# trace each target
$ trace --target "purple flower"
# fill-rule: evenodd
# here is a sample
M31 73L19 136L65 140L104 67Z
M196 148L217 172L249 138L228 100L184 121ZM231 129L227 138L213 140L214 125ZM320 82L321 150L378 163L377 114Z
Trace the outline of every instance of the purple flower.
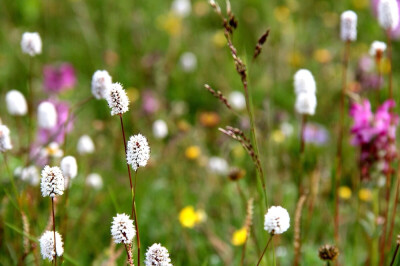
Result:
M399 122L399 117L391 112L391 109L395 107L395 102L392 100L385 101L377 110L375 114L372 113L370 104L368 100L365 100L360 103L353 103L350 109L350 115L353 119L353 125L351 129L351 134L353 135L352 144L360 147L360 166L362 178L365 180L370 180L370 173L374 166L383 165L378 171L385 172L390 169L389 164L396 156L396 149L395 142L396 128Z
M71 89L75 86L76 80L75 71L72 65L68 63L64 63L58 66L49 65L45 66L43 71L44 77L44 88L46 92L53 92L58 93L67 89Z
M54 100L50 99L48 101L54 104L56 108L57 114L57 123L55 127L49 130L43 129L39 129L38 136L38 140L39 144L43 145L49 142L56 142L60 144L64 143L65 134L69 132L73 129L73 122L70 118L68 125L64 127L64 125L67 121L69 112L69 107L68 103Z
M377 11L378 5L380 0L371 0L371 5L374 16L377 17ZM396 28L391 31L391 36L396 39L398 39L400 36L400 22L399 24ZM398 11L400 15L400 0L397 0L398 4L399 4L398 7L399 10Z
M150 90L147 90L143 92L143 98L142 107L145 113L149 114L153 114L158 111L160 106L159 102L154 93Z
M313 123L307 123L304 129L304 141L307 143L312 143L320 146L326 144L329 140L329 134L327 130L321 125Z
M379 75L377 75L374 69L375 65L375 63L373 59L369 56L362 56L359 61L358 63L358 67L356 71L356 78L359 83L364 90L372 89L376 89L380 87L382 87L383 81L383 77L379 78Z

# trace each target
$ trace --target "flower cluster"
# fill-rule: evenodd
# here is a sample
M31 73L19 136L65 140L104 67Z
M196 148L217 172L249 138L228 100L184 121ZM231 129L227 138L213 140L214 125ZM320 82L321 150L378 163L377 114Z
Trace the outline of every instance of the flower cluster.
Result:
M93 75L91 83L91 88L93 96L97 99L105 99L110 88L112 84L112 78L106 70L97 70Z
M396 157L395 137L396 133L396 128L399 122L398 116L392 113L391 109L395 107L395 102L392 100L385 101L377 110L375 114L372 113L370 103L367 99L359 103L353 103L350 110L350 114L353 119L353 125L351 129L351 134L353 135L352 144L360 147L360 162L361 176L363 180L370 180L371 168L376 167L378 174L391 170L388 163Z
M64 191L64 177L63 177L61 169L58 167L51 167L47 165L46 165L42 171L41 188L42 196L45 197L47 196L54 197L57 195L63 195Z
M304 115L314 115L317 103L316 95L316 84L314 78L312 74L309 70L303 69L299 69L294 76L294 86L296 95L296 99L295 108L298 113Z
M52 92L57 93L61 92L65 90L71 89L75 86L76 82L75 68L71 64L67 63L64 63L58 66L48 65L45 66L43 71L44 79L44 90L47 92Z
M133 238L136 234L136 231L133 225L133 220L129 219L129 216L123 213L124 214L117 214L117 216L113 218L113 220L111 228L111 233L115 243L119 244L117 243L129 244L131 243Z
M40 238L39 240L40 244L40 248L43 259L47 259L51 261L52 261L55 255L54 248L54 231L46 231ZM55 232L56 244L56 248L57 256L62 256L63 252L64 252L62 239L60 234L57 232Z
M4 152L12 149L12 147L10 135L10 131L8 127L0 124L0 152Z
M140 134L136 134L138 135L131 136L127 144L127 163L130 164L135 171L141 166L143 167L147 165L147 161L149 160L150 156L150 150L146 137Z
M350 10L346 11L341 14L341 37L342 41L355 41L357 38L357 17L356 13Z
M379 23L383 29L387 30L391 30L396 28L398 26L399 22L399 12L397 0L380 0L378 4L377 12L378 14L378 19Z
M20 92L16 90L12 90L6 93L6 102L8 113L14 116L23 116L27 114L27 103L25 98L23 94Z
M129 107L129 100L125 90L122 88L121 84L117 83L113 83L110 88L107 95L107 100L108 104L111 109L111 115L120 115L128 111Z
M146 256L145 263L146 266L172 266L171 261L168 250L160 244L155 243L151 246L148 249L145 256Z
M271 234L281 234L288 230L290 226L290 218L288 213L287 210L279 206L273 206L268 209L268 210L265 216L264 229L270 233Z
M42 42L40 36L37 32L32 33L28 32L26 32L22 34L21 45L22 52L31 55L29 56L34 56L42 53Z

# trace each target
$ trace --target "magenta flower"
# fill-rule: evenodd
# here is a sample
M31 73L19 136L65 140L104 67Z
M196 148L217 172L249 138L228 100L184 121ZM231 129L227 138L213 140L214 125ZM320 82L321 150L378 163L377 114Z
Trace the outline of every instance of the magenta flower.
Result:
M57 123L55 127L49 130L43 129L39 129L38 134L38 140L39 144L43 145L49 142L56 142L60 144L64 143L65 134L69 132L73 129L73 120L70 119L68 125L64 126L68 118L69 111L69 107L68 103L54 100L50 99L48 101L54 104L56 108L57 114Z
M374 169L379 172L385 173L390 169L389 164L397 155L395 143L396 128L399 122L399 117L391 112L391 109L395 107L395 102L392 100L385 101L377 110L375 114L372 113L370 104L368 100L365 100L360 103L353 103L350 109L350 115L353 119L353 125L351 129L351 134L353 135L352 144L360 147L360 163L361 175L364 180L370 180L371 169Z
M44 77L44 88L46 92L58 93L65 90L71 89L75 86L76 80L75 71L72 65L68 63L64 63L58 66L49 65L45 66L43 71Z

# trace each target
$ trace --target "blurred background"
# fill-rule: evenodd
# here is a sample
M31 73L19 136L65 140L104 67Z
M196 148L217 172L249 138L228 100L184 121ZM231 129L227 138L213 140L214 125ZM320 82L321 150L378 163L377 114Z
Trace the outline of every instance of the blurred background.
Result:
M71 182L67 209L64 196L58 198L56 220L65 241L65 265L122 265L126 258L124 247L111 244L110 229L112 218L117 213L130 213L131 202L119 118L111 116L106 101L93 99L81 105L91 94L91 77L96 70L104 69L127 90L131 108L123 117L127 136L140 133L147 137L151 150L149 165L138 171L136 196L143 255L146 248L154 243L160 243L168 249L174 265L239 265L244 241L243 232L248 198L254 198L253 234L247 244L246 264L253 265L269 238L263 227L264 210L257 186L256 172L250 158L240 144L224 136L217 128L229 125L240 128L250 137L242 85L226 43L221 20L205 0L122 1L102 0L0 0L0 118L10 128L15 148L8 157L11 171L25 164L25 155L20 149L26 138L28 117L17 119L7 114L4 98L8 90L15 89L27 96L30 68L34 95L34 107L46 98L77 112L67 136L57 140L59 146L43 147L43 136L34 126L35 145L47 151L43 160L34 160L39 173L45 161L57 165L61 158L59 153L76 156L80 174ZM325 1L269 0L243 0L230 3L239 25L232 38L239 55L247 65L262 161L266 175L267 191L270 204L284 206L293 220L298 197L295 179L298 163L300 117L294 111L293 75L300 68L308 68L316 78L318 106L315 116L309 118L306 136L307 143L305 168L313 204L306 204L303 220L302 235L302 265L322 264L318 257L318 246L333 242L333 216L332 169L334 161L341 81L341 64L344 45L339 36L340 14L349 8L358 14L358 39L351 46L348 82L350 92L373 100L377 88L375 63L368 53L371 41L387 40L374 15L373 3L367 0ZM341 229L340 258L344 265L365 265L375 261L377 249L373 247L380 230L376 222L377 194L375 184L358 187L358 149L350 145L350 138L347 133L345 140L341 198ZM26 215L25 224L4 190L0 190L0 260L3 265L15 265L20 262L24 247L22 232L29 222L29 235L37 239L48 225L50 210L49 199L41 197L37 182L26 182L16 175L16 184L22 196L23 208ZM272 265L274 249L277 265L291 265L293 260L293 221L291 230L274 239L274 247L267 252L267 261ZM40 33L43 44L43 54L32 58L21 52L20 43L22 34L27 31ZM206 83L223 93L234 108L235 113L229 110L203 88ZM399 72L398 34L394 31L394 98L399 98L396 78ZM261 54L256 60L252 59L257 40L268 28L271 32ZM82 153L76 149L82 135L89 135L94 144L94 152ZM33 265L38 252L37 247L24 258L25 265ZM9 187L9 177L2 163L1 187ZM385 76L389 66L384 59L383 70ZM233 173L243 178L231 182ZM380 93L385 99L387 89ZM226 4L220 1L223 12ZM68 224L64 223L67 214Z

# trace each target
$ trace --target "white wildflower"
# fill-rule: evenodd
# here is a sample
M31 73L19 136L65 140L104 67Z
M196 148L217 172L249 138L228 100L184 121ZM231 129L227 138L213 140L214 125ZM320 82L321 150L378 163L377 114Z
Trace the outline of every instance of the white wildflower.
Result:
M300 69L295 73L294 78L294 84L295 92L296 94L303 93L310 93L315 94L316 92L316 83L312 74L309 70L305 69Z
M168 250L160 244L155 243L147 249L145 256L145 265L148 266L172 266L171 261Z
M140 166L142 167L146 166L148 161L150 157L150 150L146 137L140 134L136 134L138 135L131 136L128 142L127 147L127 155L126 153L128 165L129 163L136 172Z
M378 14L378 19L379 23L383 29L388 30L392 30L394 29L398 26L399 22L399 12L397 0L380 0L378 4L377 12Z
M229 104L231 105L233 109L240 111L245 109L246 107L246 102L245 97L242 92L236 91L234 91L229 94L228 99Z
M304 115L314 115L317 104L317 100L315 94L309 93L301 93L297 95L296 99L295 108L298 113Z
M152 128L154 137L158 139L162 139L166 137L168 134L168 127L165 121L160 119L154 122Z
M214 157L210 157L208 162L208 166L211 171L217 174L224 175L228 173L229 167L229 166L226 160L220 157L212 156Z
M379 41L374 41L371 45L370 50L369 52L371 56L376 57L377 55L382 56L382 55L385 51L387 47L386 43Z
M279 206L273 206L268 209L268 210L265 216L264 227L265 230L272 234L281 234L288 230L290 226L290 218L288 213L287 210Z
M117 243L129 244L131 243L133 238L136 234L135 228L134 228L133 224L133 220L129 219L129 216L123 213L124 214L117 214L117 216L113 218L113 220L111 228L111 233L115 243L119 244Z
M357 38L357 15L354 11L349 10L344 12L341 15L341 37L342 41L355 41Z
M74 178L77 176L78 168L76 159L72 156L65 156L61 161L60 166L64 177L73 179Z
M42 171L41 188L42 196L45 197L47 196L54 197L57 195L63 195L64 191L64 177L63 177L61 169L57 166L53 167L46 165Z
M47 259L51 261L53 260L55 254L54 249L54 231L46 231L40 238L39 240L40 244L40 248L43 259ZM57 256L62 256L64 251L63 246L63 244L61 236L58 232L55 232L56 237L56 248Z
M100 175L96 173L92 173L88 175L86 179L86 184L91 187L97 190L99 190L103 187L103 183L102 179Z
M128 111L129 107L129 100L125 90L123 89L121 84L119 83L113 83L110 88L108 92L107 98L108 104L111 109L111 115L120 115Z
M21 44L22 52L31 55L29 56L34 56L42 53L42 42L40 36L37 32L32 33L28 32L24 32L22 36Z
M12 147L10 135L10 131L8 127L4 125L0 124L0 152L4 152L8 150L11 150L13 146Z
M172 11L176 14L180 16L185 17L189 15L191 11L191 4L190 0L174 0L172 4Z
M92 93L96 99L105 99L112 84L112 78L106 70L97 70L93 75L91 83L91 87Z
M191 52L186 52L182 54L180 58L180 64L182 68L185 72L192 72L196 69L197 65L197 59L195 55Z
M6 103L7 109L10 115L19 116L21 116L26 115L27 111L27 103L25 98L23 94L20 92L16 90L12 90L6 93Z
M55 127L57 123L57 112L55 107L52 103L48 102L43 102L39 105L38 110L38 124L40 128L47 129L51 129Z
M94 144L91 138L87 135L84 135L80 137L77 144L77 149L78 153L82 155L85 154L90 154L94 152L95 148Z

